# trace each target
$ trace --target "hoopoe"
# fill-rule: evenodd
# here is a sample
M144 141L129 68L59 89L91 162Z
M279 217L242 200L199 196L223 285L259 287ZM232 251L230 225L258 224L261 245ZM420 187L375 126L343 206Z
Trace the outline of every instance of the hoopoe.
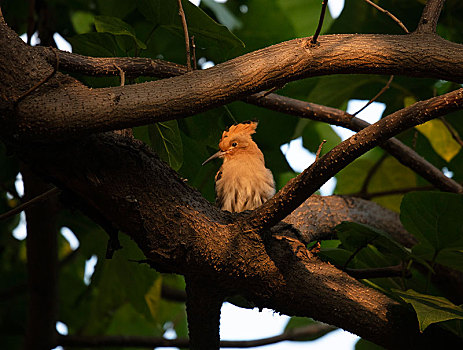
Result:
M228 130L223 132L219 145L220 150L205 161L203 165L215 158L223 158L223 163L215 177L216 200L217 204L222 210L226 210L232 212L240 212L246 210L252 210L260 206L275 194L275 184L271 171L265 167L264 157L257 145L252 139L251 135L255 133L258 123L255 121L250 121L231 126Z

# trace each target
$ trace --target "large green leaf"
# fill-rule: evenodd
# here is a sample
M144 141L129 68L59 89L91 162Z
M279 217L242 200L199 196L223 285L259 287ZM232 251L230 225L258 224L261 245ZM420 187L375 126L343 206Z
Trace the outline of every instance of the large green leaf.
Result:
M170 120L172 121L160 122L149 126L149 135L152 146L158 154L169 166L175 170L179 170L183 162L183 147L177 120Z
M387 157L381 164L371 179L367 189L368 192L382 192L406 188L412 188L417 185L416 174L409 168L403 165L394 157ZM374 201L383 206L394 211L399 212L401 202L403 195L397 194L398 195L381 196L373 198Z
M370 244L376 246L380 251L389 253L402 260L405 260L411 258L411 252L397 242L387 233L367 225L353 222L344 222L336 226L338 237L341 241L343 246L349 250L354 251L361 247L365 247Z
M243 43L223 25L216 22L211 18L202 10L188 1L182 1L183 6L190 36L194 36L197 43L201 45L220 47L224 49L228 49L239 46L243 46ZM138 9L146 18L157 26L162 26L183 37L183 29L179 14L177 1L173 0L138 0Z
M112 34L116 36L127 36L133 39L137 46L142 49L147 49L146 45L138 39L133 28L127 23L116 17L104 16L95 16L95 27L97 32L104 33L108 33Z
M421 244L428 244L432 246L437 253L445 249L452 250L459 250L463 249L463 195L439 192L414 192L406 195L402 201L400 218L405 228L411 233L417 237Z
M97 0L98 5L101 15L112 16L122 18L126 16L136 8L136 1L118 0Z
M419 293L410 289L406 291L394 290L394 293L408 303L412 305L418 317L420 331L423 332L430 324L455 319L463 320L463 308L454 304L444 297L433 296Z
M122 52L119 48L114 38L111 34L107 33L98 33L93 32L77 35L68 39L72 46L74 52L84 55L96 57L114 57L122 55Z

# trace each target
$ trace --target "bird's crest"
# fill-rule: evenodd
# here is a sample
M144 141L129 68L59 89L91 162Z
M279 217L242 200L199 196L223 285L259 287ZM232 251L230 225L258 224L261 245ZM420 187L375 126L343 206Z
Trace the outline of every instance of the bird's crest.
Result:
M258 123L257 121L246 121L239 124L233 125L230 127L228 131L224 131L222 135L222 140L227 137L230 137L235 136L239 134L245 134L250 135L255 134Z

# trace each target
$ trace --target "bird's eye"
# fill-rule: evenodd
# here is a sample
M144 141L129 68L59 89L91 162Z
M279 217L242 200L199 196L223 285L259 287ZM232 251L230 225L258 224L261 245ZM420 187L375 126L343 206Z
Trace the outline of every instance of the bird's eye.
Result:
M233 146L231 147L236 147L237 146L237 142L233 142L231 145Z

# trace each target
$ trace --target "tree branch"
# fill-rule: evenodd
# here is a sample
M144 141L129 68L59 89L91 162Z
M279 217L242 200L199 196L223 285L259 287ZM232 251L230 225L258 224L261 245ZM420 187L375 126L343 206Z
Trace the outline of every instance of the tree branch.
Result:
M181 19L182 27L184 32L185 46L187 68L187 72L192 70L191 64L190 43L190 39L185 15L182 4L182 0L177 0L179 9L178 13Z
M253 96L246 98L245 101L262 107L271 109L276 111L331 124L344 127L354 131L360 131L371 124L361 119L355 117L344 111L337 109L306 102L274 94L270 94L264 98L260 99ZM401 164L408 167L434 185L440 190L458 193L463 193L463 187L458 183L447 177L437 168L410 148L393 137L378 145L394 156Z
M19 213L28 208L46 200L52 196L61 192L58 188L54 187L55 188L50 189L47 191L26 202L21 204L16 207L5 213L0 214L0 221L4 220Z
M71 335L67 336L59 336L55 346L74 347L108 347L112 346L117 347L165 347L174 347L185 348L189 346L189 339L170 339L150 337L128 336L92 336L76 336ZM246 348L255 347L273 344L283 341L293 340L297 340L309 337L318 337L336 329L336 328L322 323L319 323L293 329L276 336L261 339L238 341L230 341L224 340L220 341L220 348Z
M27 249L27 263L29 294L28 317L24 349L28 350L43 349L50 349L54 341L57 306L57 268L58 264L57 249L57 229L55 219L58 204L49 201L41 206L30 207L26 209L27 231L26 245ZM50 186L45 184L40 180L27 168L22 168L25 187L26 198L31 198L44 191L48 190Z
M320 16L318 24L315 32L310 42L312 45L316 45L317 44L317 40L321 31L325 16L326 9L328 2L328 0L322 0L322 4Z
M160 78L181 75L187 72L186 67L165 61L134 58L96 58L72 54L63 51L59 51L62 68L74 72L79 72L90 75L104 76L117 74L113 69L115 60L134 76L144 75L155 76ZM262 95L258 93L244 98L245 102L280 112L344 127L357 132L370 124L364 120L356 118L344 111L273 94ZM455 192L463 192L463 187L451 179L447 178L442 172L410 148L404 145L394 137L380 145L403 164L411 169L441 190ZM42 54L48 54L49 50L38 47L35 49L42 49Z
M35 148L23 147L19 155L29 163L40 165L39 169L61 187L76 194L109 221L131 236L157 270L182 274L190 274L217 282L216 285L224 295L242 295L259 307L268 307L287 315L306 316L349 330L383 346L394 348L402 347L404 335L415 345L424 341L432 342L433 336L419 333L414 314L378 291L368 288L346 274L312 256L300 241L275 232L265 240L256 232L234 225L240 216L218 210L209 203L196 191L190 188L164 163L148 148L138 141L111 134L102 134L82 139L78 143L70 142ZM92 176L76 176L76 169L82 169ZM333 302L338 306L338 312L332 313Z
M439 17L444 4L446 0L428 0L425 6L423 11L417 28L414 33L426 34L435 33Z
M292 40L250 53L205 70L198 70L182 76L164 80L120 87L89 89L73 79L57 76L66 92L62 93L63 89L51 89L39 95L35 94L24 99L18 106L17 117L21 122L13 132L31 140L41 141L59 138L78 137L85 134L126 128L166 120L181 118L242 98L246 95L309 76L343 73L374 73L434 77L455 81L463 81L463 47L434 36L405 36L371 35L332 35L319 37L320 46L308 47L309 38ZM2 103L0 109L8 111L9 106ZM435 61L448 63L434 67ZM420 64L416 64L416 57L420 57ZM326 63L320 65L316 63L322 61ZM13 44L2 43L7 47ZM7 91L6 97L12 93Z
M189 336L190 340L189 345L192 350L213 349L219 349L220 345L220 336L219 332L220 326L220 316L221 308L224 298L220 293L215 282L193 276L185 276L187 300L186 301L186 307L188 323Z
M459 89L449 93L423 101L418 102L408 107L394 113L369 126L343 142L315 162L301 174L292 180L272 198L250 214L250 217L246 220L248 225L253 228L266 228L271 227L282 220L300 205L324 183L359 156L391 137L411 127L425 122L432 119L463 108L463 89Z
M375 3L370 0L365 0L366 2L381 12L382 12L388 16L394 21L408 34L409 32L405 25L396 17L388 11L384 9Z
M401 277L407 275L407 271L403 264L398 265L385 267L364 269L356 269L348 268L342 269L351 276L358 279L386 278L389 277Z

